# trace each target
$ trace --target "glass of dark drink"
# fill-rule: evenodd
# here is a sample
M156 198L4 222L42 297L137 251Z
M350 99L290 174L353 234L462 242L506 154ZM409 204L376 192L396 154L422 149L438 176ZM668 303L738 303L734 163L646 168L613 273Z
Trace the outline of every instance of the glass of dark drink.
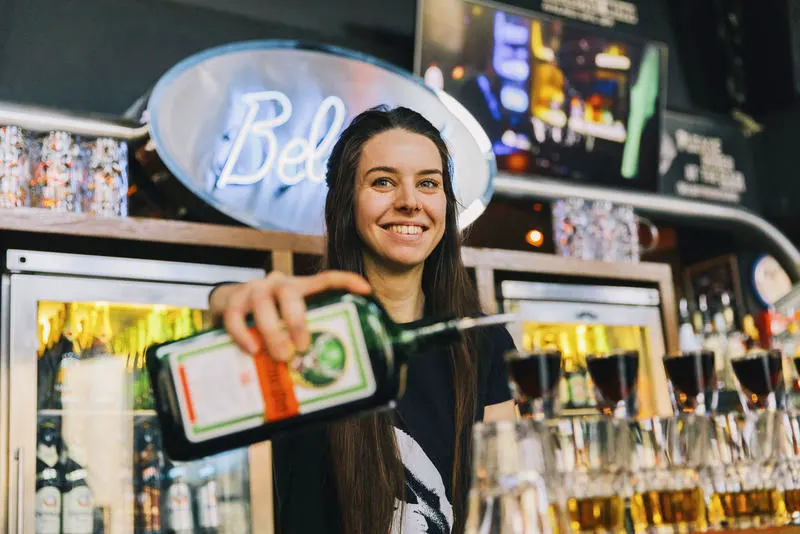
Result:
M505 355L505 359L517 402L523 415L530 415L535 419L546 419L554 416L554 399L561 375L561 352L554 349L535 349L528 351L510 351Z
M731 361L734 372L742 388L746 398L751 408L762 408L772 410L777 409L777 395L783 388L782 357L780 351L774 350L755 349L748 352L745 356Z
M672 355L666 355L663 360L664 366L671 385L676 406L679 411L691 413L712 413L716 411L718 396L718 391L715 373L714 351L706 350L698 350L677 353Z
M635 399L635 392L638 381L639 361L639 352L635 350L617 350L607 353L603 353L587 356L587 368L595 386L598 405L599 409L605 413L618 418L628 418L636 415L637 409Z

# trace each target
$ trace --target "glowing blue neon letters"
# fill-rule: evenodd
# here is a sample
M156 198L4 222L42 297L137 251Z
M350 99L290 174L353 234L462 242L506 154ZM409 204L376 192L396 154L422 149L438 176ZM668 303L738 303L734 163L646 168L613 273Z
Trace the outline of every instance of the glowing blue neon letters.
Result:
M216 182L216 187L221 189L229 185L251 185L263 180L274 169L279 180L286 185L294 185L306 179L317 184L324 180L324 171L319 170L322 166L314 165L327 157L344 123L346 112L343 100L336 96L328 96L320 104L311 121L307 137L296 137L289 140L284 147L279 149L277 136L274 130L290 121L293 111L292 101L281 91L263 91L245 94L241 100L247 107L247 112L237 134L223 168ZM251 135L261 138L265 144L263 161L260 167L254 172L243 174L234 173L246 139ZM279 111L272 117L262 120L255 120L261 105L272 102Z

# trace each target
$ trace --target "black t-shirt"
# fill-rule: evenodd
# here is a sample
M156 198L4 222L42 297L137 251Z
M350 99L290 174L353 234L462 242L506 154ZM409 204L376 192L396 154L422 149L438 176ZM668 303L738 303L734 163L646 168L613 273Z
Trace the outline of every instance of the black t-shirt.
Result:
M451 358L445 349L437 349L417 356L409 366L406 392L398 403L394 418L396 439L406 472L405 507L397 506L392 533L450 533L453 523L452 470L455 447L454 432L454 406ZM340 534L338 505L328 451L328 439L325 430L315 430L273 441L273 459L278 508L276 512L281 534L325 533ZM483 419L484 407L511 399L503 356L506 351L513 348L511 337L503 327L497 326L476 331L477 385L476 422ZM467 482L471 475L467 468L468 462L465 456L461 458L463 476ZM400 509L404 511L402 531L398 530Z

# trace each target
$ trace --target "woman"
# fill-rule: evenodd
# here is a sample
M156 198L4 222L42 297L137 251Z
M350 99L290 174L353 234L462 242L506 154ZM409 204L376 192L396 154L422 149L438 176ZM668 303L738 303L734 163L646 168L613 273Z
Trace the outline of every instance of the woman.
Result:
M361 294L373 292L396 323L411 322L429 314L475 314L479 311L474 291L460 257L460 239L448 148L434 126L418 113L406 108L376 108L358 115L342 133L328 161L325 217L327 230L326 272L311 277L292 277L273 272L263 280L223 287L211 293L211 312L222 317L226 329L243 349L254 353L258 344L245 327L244 316L251 312L269 354L284 361L309 346L303 297L328 289L343 289ZM279 524L283 533L373 533L459 532L463 530L469 477L469 445L473 421L515 417L501 355L514 345L504 328L492 328L467 337L460 345L418 356L409 368L406 391L396 410L332 424L327 428L273 441ZM279 316L287 326L284 332L279 325Z

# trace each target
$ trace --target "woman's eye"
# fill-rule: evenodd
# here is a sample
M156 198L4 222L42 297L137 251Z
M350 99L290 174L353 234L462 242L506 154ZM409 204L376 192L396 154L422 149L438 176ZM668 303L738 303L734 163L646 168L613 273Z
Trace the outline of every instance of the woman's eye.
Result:
M387 178L378 178L373 182L373 186L376 187L387 187L391 186L391 181Z
M429 179L427 179L420 182L420 186L424 188L434 189L439 187L439 183L435 180Z

